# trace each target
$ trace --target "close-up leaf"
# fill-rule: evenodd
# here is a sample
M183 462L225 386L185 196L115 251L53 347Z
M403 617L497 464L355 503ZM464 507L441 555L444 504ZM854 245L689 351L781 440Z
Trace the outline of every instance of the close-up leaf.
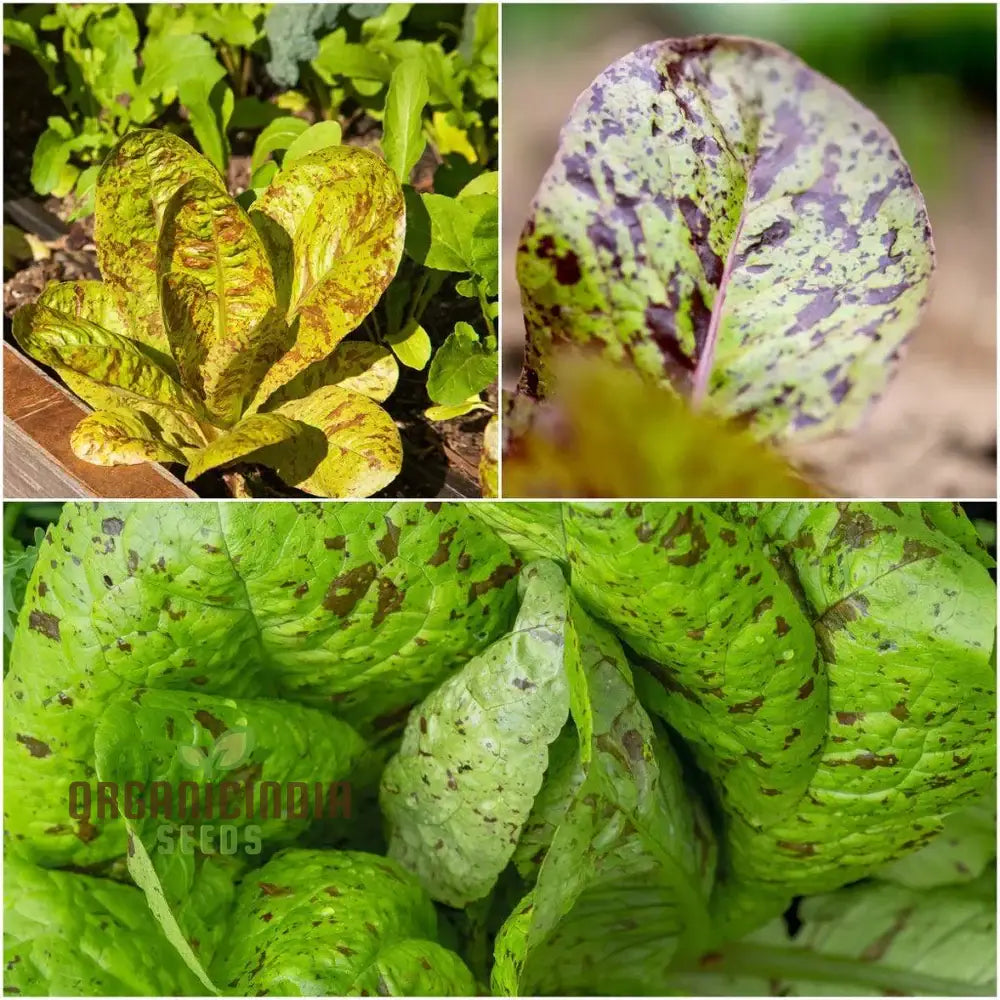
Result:
M715 413L744 420L759 439L811 436L852 428L883 389L926 300L933 259L930 229L922 198L891 134L862 104L786 51L766 41L706 35L647 44L609 66L581 96L560 135L559 149L537 192L518 252L518 273L528 333L526 369L538 395L556 388L550 365L554 347L565 342L585 345L613 365L631 365L651 382Z

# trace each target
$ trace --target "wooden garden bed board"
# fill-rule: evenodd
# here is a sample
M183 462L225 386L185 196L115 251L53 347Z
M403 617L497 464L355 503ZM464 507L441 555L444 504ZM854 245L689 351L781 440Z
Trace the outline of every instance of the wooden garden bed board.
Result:
M62 387L9 345L4 342L4 494L7 499L55 499L85 497L114 498L193 498L197 495L161 466L149 464L109 468L93 465L76 458L70 447L70 433L88 410Z

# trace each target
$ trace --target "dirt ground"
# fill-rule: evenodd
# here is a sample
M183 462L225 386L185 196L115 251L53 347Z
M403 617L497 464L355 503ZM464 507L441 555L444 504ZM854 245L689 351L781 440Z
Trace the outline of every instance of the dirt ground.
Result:
M983 116L977 127L963 129L953 154L954 176L948 190L928 204L938 255L930 303L894 381L861 428L848 435L796 447L788 453L808 475L838 496L979 498L996 496L996 136L994 123ZM584 49L574 46L571 55L549 49L545 59L521 59L505 48L503 67L503 385L513 390L519 372L524 333L514 267L517 240L533 194L555 150L558 131L577 96L605 66L651 38L635 25L614 28Z

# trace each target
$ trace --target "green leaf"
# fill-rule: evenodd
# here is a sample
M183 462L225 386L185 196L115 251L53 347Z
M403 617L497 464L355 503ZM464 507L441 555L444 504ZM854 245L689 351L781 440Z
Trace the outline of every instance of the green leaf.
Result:
M965 701L960 712L938 713L942 704L957 705L955 691L992 685L993 587L985 569L945 536L927 526L914 505L894 510L872 504L753 504L716 512L706 506L637 504L609 508L573 504L563 513L567 556L574 567L574 589L586 607L611 624L642 659L637 684L649 706L686 740L704 774L711 776L726 816L726 865L712 901L720 933L739 933L782 911L794 895L828 891L860 878L925 841L963 800L983 794L990 779L988 707ZM753 586L733 588L733 580L753 580Z
M455 405L464 401L488 387L497 377L497 355L482 344L473 328L467 323L459 322L435 354L428 373L427 390L431 399L440 404Z
M922 848L891 863L878 872L878 877L915 889L922 889L968 882L980 878L996 857L996 791L993 787L983 801L958 810L945 818L941 830Z
M36 192L43 195L52 193L65 185L65 174L69 158L73 151L72 143L67 137L49 126L42 134L36 143L33 155L31 173L31 183Z
M296 505L291 503L66 504L59 523L49 529L26 594L5 683L4 778L8 801L30 801L33 808L8 812L9 851L45 865L88 864L124 856L126 844L121 824L92 814L88 823L66 818L70 782L91 782L95 727L115 698L129 699L136 689L183 685L196 695L238 699L279 697L350 719L354 727L372 733L374 721L404 711L508 629L515 610L517 565L508 546L456 505L357 503ZM273 743L297 755L295 739ZM180 728L176 742L193 742Z
M195 480L206 471L237 461L246 459L260 449L283 442L289 442L303 431L297 421L275 413L258 413L246 417L225 433L188 457L188 469L184 479L189 482Z
M616 366L627 360L650 381L727 417L745 419L759 439L814 436L853 427L887 383L904 340L919 320L933 263L930 230L923 201L891 135L870 111L782 48L750 39L708 36L651 43L613 64L582 94L561 134L560 146L536 196L517 260L529 340L527 365L543 396L556 384L549 367L554 344L582 343Z
M295 140L309 129L309 123L301 118L293 116L283 116L273 120L262 129L255 142L250 165L251 173L256 173L273 153L287 150Z
M280 415L305 426L288 446L264 449L255 459L272 467L285 482L316 496L337 497L363 497L372 495L392 482L402 467L402 446L398 428L390 415L368 396L337 385L325 385L304 398L285 401L263 416Z
M177 191L165 210L159 238L157 261L166 333L184 385L204 401L206 410L220 426L232 426L239 418L246 402L273 356L280 351L284 332L275 314L277 309L273 278L264 245L246 213L224 192L206 180L194 179Z
M426 142L423 136L422 115L429 98L429 89L423 64L420 59L408 59L401 62L393 71L386 98L383 126L382 147L388 164L396 173L402 183L407 182L413 169L423 152Z
M155 845L158 828L164 823L175 828L188 820L200 841L203 826L212 842L220 837L215 825L221 817L221 785L232 781L244 787L223 818L234 827L254 826L260 841L273 847L299 838L312 823L321 824L310 806L305 816L289 817L285 808L273 809L263 782L286 786L294 781L304 783L312 806L316 802L315 785L320 784L325 798L330 784L347 779L363 757L365 743L349 724L323 712L277 699L225 698L192 691L139 690L106 704L94 736L95 756L100 780L114 783L120 798L127 781L149 786L157 782L175 789L175 799L162 807L166 815L139 817L129 831L148 845ZM204 816L183 815L178 798L180 782L191 779L191 769L206 773L196 779L213 785L213 805L202 795ZM184 752L175 743L178 733L192 741ZM246 804L247 782L251 782L252 815Z
M435 405L424 410L424 414L427 419L434 421L452 420L477 410L489 411L490 406L481 400L477 395L453 405Z
M109 154L98 177L94 229L98 263L105 284L116 288L125 296L132 319L129 336L167 351L168 345L161 316L157 275L157 242L165 210L175 192L193 177L203 178L224 192L225 188L221 177L214 167L181 139L160 130L138 130L127 135Z
M309 154L329 147L339 145L342 137L342 129L339 121L323 121L315 123L290 142L283 158L282 165L284 167Z
M139 889L110 879L34 867L9 856L5 860L4 926L5 990L26 995L96 996L105 995L198 995L202 988L195 976L178 963L172 944L163 936Z
M420 264L440 270L471 273L486 278L489 294L495 294L498 268L498 199L491 195L475 195L460 199L437 194L418 194L407 186L405 190L407 213L406 249L409 255Z
M524 834L532 834L533 863L538 866L533 889L497 935L493 991L508 995L613 994L616 990L645 993L654 970L667 968L674 954L697 953L708 942L708 898L715 863L711 829L686 792L680 764L637 700L627 662L618 640L574 605L571 621L579 643L580 675L571 678L578 747L560 771L546 777L557 783L558 793L546 804L541 794Z
M422 370L428 363L431 357L432 348L429 336L424 328L416 320L412 320L394 333L387 336L386 340L399 361L408 367L417 370Z
M473 995L477 990L472 976L459 957L437 943L437 918L430 900L412 877L390 859L358 852L291 849L276 855L240 887L225 947L212 971L217 981L230 983L239 994L300 992L314 995L363 994L372 995ZM259 960L261 953L271 956L266 963Z
M221 174L227 171L231 151L227 135L227 130L234 108L234 93L223 78L212 84L201 78L184 80L179 86L179 98L182 105L187 108L193 132L203 153Z
M792 939L780 919L740 942L713 953L703 970L675 974L649 982L655 989L694 995L728 995L827 996L868 995L993 996L996 992L996 932L993 874L973 885L916 891L876 882L851 887L832 894L805 900L799 914L803 925Z
M252 406L259 406L271 393L313 363L329 356L340 341L371 311L394 276L401 258L405 219L403 199L398 180L381 159L367 149L335 145L304 157L280 172L263 195L255 201L250 212L269 249L279 300L289 324L297 324L296 340L272 366L258 388Z
M512 630L444 683L411 713L399 751L382 773L380 801L390 828L389 855L414 872L433 898L459 908L488 894L513 853L515 843L540 787L548 761L548 747L565 723L569 708L569 688L563 659L578 655L568 634L569 596L560 569L554 563L538 562L524 569L519 582L522 604Z

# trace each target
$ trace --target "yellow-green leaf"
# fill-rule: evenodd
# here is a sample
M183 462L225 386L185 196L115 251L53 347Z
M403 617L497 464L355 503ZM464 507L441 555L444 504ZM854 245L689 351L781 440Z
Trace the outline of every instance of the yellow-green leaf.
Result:
M801 497L814 495L782 457L740 430L709 415L693 411L684 400L646 382L634 370L610 368L600 357L569 357L564 354L553 362L560 383L548 402L536 405L526 396L517 397L514 411L504 415L503 490L504 497L630 498L635 497Z
M475 410L489 410L490 406L479 398L477 394L459 403L447 405L435 405L428 408L424 411L424 415L430 420L439 421L457 418Z
M62 373L67 372L83 376L104 389L100 394L103 400L117 399L119 389L132 395L194 413L198 411L198 404L144 346L87 320L75 318L42 305L34 304L21 309L16 316L13 328L15 339L30 356Z
M189 456L189 467L185 478L189 483L210 469L243 459L262 448L288 441L303 429L293 420L278 414L253 414L203 448Z
M253 401L256 406L311 364L328 356L342 339L371 311L397 270L402 251L406 215L400 182L393 172L376 154L358 147L332 146L311 154L283 169L251 208L251 215L266 243L273 268L280 307L287 310L288 323L298 323L294 342L266 375Z
M168 338L181 375L181 382L204 401L207 412L222 426L232 426L240 417L244 404L267 365L282 349L283 326L277 322L273 277L263 243L245 211L228 195L203 179L193 179L178 190L165 210L158 248L158 261L163 300L163 317Z
M367 497L388 485L400 471L402 464L402 447L398 429L388 413L368 397L331 384L319 389L306 398L283 403L275 412L308 425L312 433L300 433L292 444L263 450L255 459L273 467L285 482L317 496L344 497Z
M380 403L392 393L398 381L399 369L393 354L379 345L364 341L347 340L341 343L330 357L312 365L276 391L266 402L265 409L269 411L290 400L302 399L323 386L334 385L362 394Z
M118 408L95 411L79 422L71 434L71 447L77 457L92 464L103 466L133 465L148 462L185 462L183 451L163 440L161 428L151 416L140 411Z
M422 370L427 364L431 357L432 347L428 334L422 326L415 320L411 320L402 328L386 338L397 358L406 366L416 370Z
M191 178L200 177L224 192L223 180L212 164L181 139L162 130L143 129L132 132L119 142L104 162L97 180L94 230L99 267L104 281L127 295L129 310L136 322L129 336L166 351L167 343L160 312L156 267L158 234L166 207L174 193Z

